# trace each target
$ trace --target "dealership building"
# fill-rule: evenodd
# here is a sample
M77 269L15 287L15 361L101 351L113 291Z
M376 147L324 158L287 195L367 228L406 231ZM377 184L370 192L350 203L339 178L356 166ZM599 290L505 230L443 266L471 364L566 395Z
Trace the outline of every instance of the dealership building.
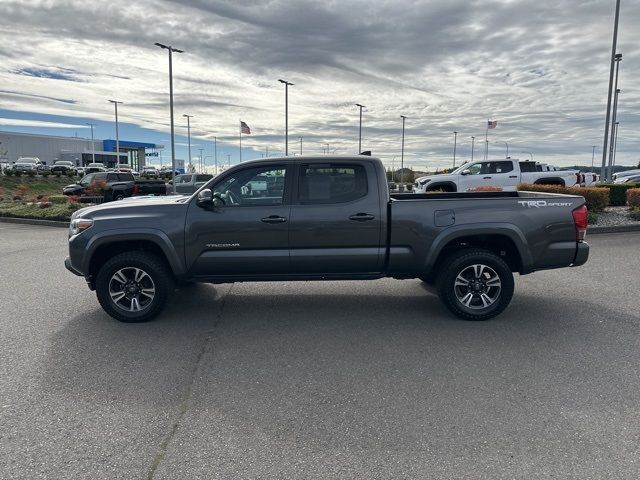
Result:
M119 150L116 154L116 140L109 139L105 140L89 139L78 137L65 137L0 131L0 163L11 164L21 157L38 157L45 165L50 165L59 160L71 161L77 166L85 166L93 162L103 163L107 168L114 168L118 164L127 164L135 170L140 170L152 158L161 157L163 146L149 143L119 140Z

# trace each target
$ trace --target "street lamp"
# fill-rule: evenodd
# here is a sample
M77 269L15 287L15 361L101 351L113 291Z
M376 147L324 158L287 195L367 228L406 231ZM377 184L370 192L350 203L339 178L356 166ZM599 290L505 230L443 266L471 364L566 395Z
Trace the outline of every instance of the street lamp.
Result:
M183 114L184 115L182 116L187 118L188 136L188 151L189 165L193 164L192 163L191 152L191 148L190 127L190 118L193 118L193 115Z
M531 156L531 161L533 161L533 156L532 152L522 151L518 153L523 153L527 154Z
M95 163L95 155L94 136L94 127L97 125L92 123L87 123L87 125L89 125L91 129L91 141L92 159L92 163Z
M453 161L453 168L455 169L456 150L457 148L457 136L458 132L456 131L454 131L454 142Z
M594 144L592 147L592 160L591 167L593 173L594 164L595 154L595 150L596 146Z
M615 90L613 110L612 117L612 126L611 130L610 147L608 166L608 171L607 178L612 181L612 168L613 156L614 144L613 146L615 131L615 124L617 120L617 108L619 95L621 92L621 90L617 88L618 80L618 69L616 67L615 86ZM616 58L616 64L618 68L619 63L620 60Z
M217 136L214 136L214 153L215 175L219 174L218 173L218 169L217 152Z
M607 105L605 126L603 148L602 156L601 175L602 180L606 178L605 172L607 151L607 145L609 130L609 126L613 86L614 66L616 55L618 28L620 5L620 0L616 0L616 7L615 11L611 58L610 67L610 76L609 81Z
M200 171L199 173L203 173L204 162L203 159L203 149L201 148L199 148L200 154L200 163L199 167Z
M471 162L473 162L474 158L474 152L475 140L475 136L471 136L472 142L471 158Z
M174 121L173 104L173 88L172 65L172 53L183 53L183 50L177 49L173 47L156 42L154 45L167 50L169 54L169 76L170 98L170 114L171 136L171 148L172 170L172 193L176 195L175 169L176 171L175 148Z
M403 115L401 115L402 121L402 133L401 154L401 158L400 183L402 186L404 178L403 165L404 154L405 132L405 121L407 117Z
M294 85L293 83L280 79L279 78L279 82L285 85L285 156L288 156L288 87Z
M359 108L359 144L358 153L359 155L362 151L361 143L362 135L362 116L363 108L367 108L365 106L358 103L354 104Z
M303 140L303 137L300 136L299 138L300 144L300 153L301 157L303 153L303 148L302 144Z
M506 146L506 158L509 158L509 146L507 142L505 141L499 141L500 143L504 143Z
M326 145L325 155L328 155L329 153L329 143L324 144Z
M119 141L118 120L118 104L122 104L124 102L112 100L109 100L109 102L113 103L115 108L115 115L116 137L116 168L118 168L120 163L119 152Z
M617 148L617 142L619 126L619 122L617 120L614 124L615 135L614 138L614 143L613 158L611 170L611 178L613 175L613 168L615 167L615 163Z

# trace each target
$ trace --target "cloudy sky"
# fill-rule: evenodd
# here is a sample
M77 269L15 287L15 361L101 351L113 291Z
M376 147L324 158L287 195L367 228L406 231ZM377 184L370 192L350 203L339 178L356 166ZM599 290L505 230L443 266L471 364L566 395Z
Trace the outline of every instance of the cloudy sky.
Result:
M192 114L193 144L213 156L213 136L218 137L218 155L238 159L237 135L239 118L250 124L252 135L243 138L244 159L284 151L284 90L279 77L296 84L289 89L289 128L291 151L299 149L298 137L303 137L303 153L322 153L328 142L330 151L339 154L358 152L358 102L367 106L363 118L363 149L369 149L388 163L400 155L402 115L407 115L405 161L417 169L449 166L452 160L454 131L458 131L458 159L471 157L471 135L483 140L487 118L498 120L498 129L490 131L490 155L504 157L506 141L513 156L539 160L562 165L591 163L592 145L597 145L596 164L602 147L615 1L521 0L341 1L197 0L166 1L0 0L0 130L89 136L85 122L98 122L96 138L114 138L112 98L120 101L121 138L169 144L167 53L154 46L154 42L171 44L186 51L173 59L177 142L183 144L186 130L182 113ZM640 159L640 0L622 0L618 51L624 54L620 72L619 130L617 164L636 164ZM187 158L185 147L178 145L178 157Z

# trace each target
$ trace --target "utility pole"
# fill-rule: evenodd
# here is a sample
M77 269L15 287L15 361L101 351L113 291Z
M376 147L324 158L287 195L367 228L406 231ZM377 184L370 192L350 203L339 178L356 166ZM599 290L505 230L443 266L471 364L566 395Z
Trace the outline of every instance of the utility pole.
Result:
M610 182L612 179L612 168L614 143L615 125L617 118L617 112L618 98L621 91L618 87L618 83L619 65L622 58L622 54L616 54L614 58L616 65L615 74L614 99L611 123L612 122L610 142L610 147L608 165L608 171L607 178Z
M609 127L613 87L614 67L616 53L620 4L620 0L616 0L616 6L614 20L614 24L611 59L610 66L610 73L608 93L606 117L605 126L603 146L601 170L601 178L606 180L607 143L609 134Z
M454 131L454 142L453 161L453 168L455 169L456 152L457 146L457 136L458 132L456 131Z
M215 171L215 175L219 174L218 173L218 169L217 152L217 136L214 136L214 159Z
M204 162L203 153L203 149L201 148L199 148L200 154L200 158L199 173L203 173Z
M119 140L118 117L118 104L122 104L124 102L112 100L109 100L109 102L113 103L115 108L115 116L116 138L116 168L118 168L120 163L119 148Z
M87 125L89 125L91 129L91 141L92 159L92 163L95 163L95 155L94 136L94 127L97 125L92 123L87 123Z
M175 172L176 168L175 151L174 117L173 96L173 87L172 64L172 52L183 53L183 50L180 50L168 45L164 45L156 42L155 45L163 49L167 49L169 54L169 76L170 98L170 114L171 136L171 148L172 170L172 190L173 194L176 194Z
M295 85L292 83L281 79L277 80L285 85L285 156L288 156L288 87Z
M303 141L303 137L300 136L299 138L300 144L300 156L304 155L303 154L303 147L302 143Z
M404 155L405 133L405 121L407 117L403 115L401 115L402 121L402 133L401 154L400 184L402 185L403 184L404 176L403 165Z
M182 114L184 115L182 116L187 118L188 136L188 149L189 165L193 164L192 163L191 150L191 146L190 125L190 120L193 116L194 115Z
M591 168L593 172L594 164L595 154L595 150L596 146L594 144L592 147L592 157Z
M359 142L358 153L359 155L362 151L361 143L362 137L362 116L363 108L367 108L365 106L358 103L357 102L356 106L359 107Z
M471 162L473 162L474 158L474 152L475 136L471 136L472 142L471 158Z

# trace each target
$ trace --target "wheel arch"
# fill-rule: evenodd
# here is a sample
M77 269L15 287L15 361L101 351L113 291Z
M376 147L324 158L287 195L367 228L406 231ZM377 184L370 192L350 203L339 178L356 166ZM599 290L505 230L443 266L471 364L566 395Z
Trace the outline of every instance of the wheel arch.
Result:
M440 263L453 251L472 247L484 249L494 253L504 259L513 271L524 273L529 273L532 269L533 262L529 248L525 238L521 231L512 225L486 225L482 227L476 227L470 232L468 226L461 226L458 230L454 227L442 232L434 241L426 261L424 271L437 273Z
M452 181L441 182L433 183L429 182L426 187L425 191L431 191L436 190L441 188L448 192L457 192L457 185Z

